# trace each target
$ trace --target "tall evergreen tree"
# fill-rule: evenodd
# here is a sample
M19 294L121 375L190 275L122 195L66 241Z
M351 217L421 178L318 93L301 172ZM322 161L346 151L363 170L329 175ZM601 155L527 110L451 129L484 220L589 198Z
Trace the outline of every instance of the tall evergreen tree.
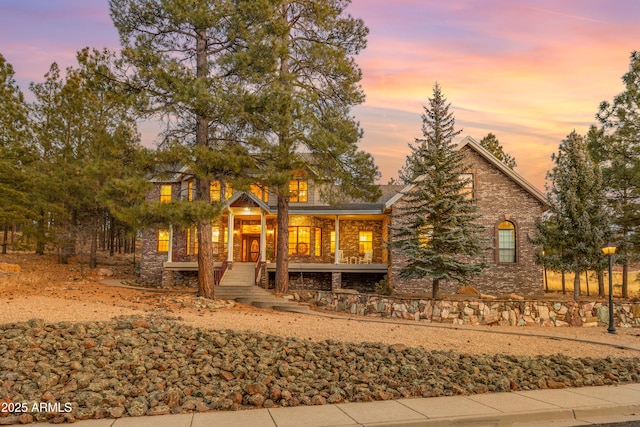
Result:
M614 238L618 246L617 261L623 265L622 296L628 299L628 276L629 264L638 259L640 238L638 232L640 225L640 52L635 51L631 54L629 70L622 78L626 90L615 96L612 103L602 101L597 117L602 126L600 129L592 128L589 134L589 148L594 158L601 166L607 193L607 198L613 213L614 223L617 234Z
M515 158L509 154L505 152L502 146L497 138L493 133L490 133L478 142L499 160L506 164L510 169L514 169L517 165Z
M574 131L560 144L558 152L551 157L555 164L547 177L550 182L548 189L548 199L551 213L557 226L557 232L551 234L553 241L549 242L550 247L562 247L563 263L574 272L574 300L580 297L580 274L585 271L597 268L597 264L602 261L601 249L609 232L608 216L601 173L590 157L585 139Z
M428 278L432 279L432 296L437 299L440 281L465 282L472 276L481 272L485 265L477 259L485 248L481 236L483 227L475 222L478 217L472 194L465 193L467 181L463 176L467 171L463 161L463 154L456 149L452 139L462 131L455 129L454 115L449 110L450 105L442 93L440 86L436 83L428 105L424 107L422 132L425 139L416 139L414 144L410 144L411 152L400 175L406 184L412 184L411 189L405 192L403 199L406 203L400 206L394 216L392 244L406 261L399 274L401 279Z
M29 143L28 136L27 108L23 95L15 81L13 68L0 53L0 207L0 225L4 231L2 246L2 254L7 252L7 233L10 226L24 223L28 220L33 218L31 204L28 196L29 186L29 176L32 171L31 166L35 159L34 153Z
M142 179L143 170L138 167L138 158L144 151L139 145L135 121L131 117L131 106L129 100L121 95L118 85L111 75L113 56L110 52L85 49L78 53L79 68L68 67L63 78L55 63L50 69L45 82L30 85L36 99L32 106L32 122L38 149L41 155L40 169L44 174L34 178L34 199L38 201L41 214L39 220L44 224L49 223L58 224L56 230L60 261L65 262L73 254L81 236L89 245L89 263L92 268L96 266L98 228L101 220L114 205L114 200L107 191L115 179Z
M278 227L276 288L280 293L288 290L288 259L289 255L288 214L291 197L298 197L299 193L290 186L291 181L299 178L308 179L320 187L321 196L330 203L344 201L346 197L374 199L378 194L378 189L373 184L379 174L370 155L358 149L357 145L362 133L350 110L365 99L360 84L361 72L353 58L365 47L368 30L362 20L354 18L346 12L350 0L277 0L272 2L264 12L263 24L255 27L250 46L252 52L264 59L261 64L270 64L271 68L260 73L253 73L251 86L259 89L252 92L254 103L252 119L254 135L260 137L262 142L258 156L262 180L277 196Z
M169 128L166 134L165 157L181 157L182 165L189 167L194 176L192 213L188 217L197 224L199 281L199 294L208 298L214 298L214 273L212 231L212 219L220 214L223 199L211 209L205 209L203 205L210 204L211 181L230 182L252 165L248 150L235 124L241 115L242 88L234 66L244 65L252 59L244 55L242 36L250 31L251 23L238 9L245 6L251 12L252 2L227 2L223 0L109 0L111 16L120 35L125 62L134 67L135 74L128 84L141 95L140 110L143 114L165 117ZM234 63L233 55L241 56Z

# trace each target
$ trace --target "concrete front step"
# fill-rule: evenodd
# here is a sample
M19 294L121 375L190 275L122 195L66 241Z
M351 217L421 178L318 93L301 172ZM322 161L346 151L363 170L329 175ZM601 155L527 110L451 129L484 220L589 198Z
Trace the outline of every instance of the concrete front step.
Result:
M217 298L226 299L231 299L243 304L252 305L259 308L268 309L273 309L283 311L297 312L310 310L308 306L301 306L294 302L283 298L277 297L265 290L255 286L245 286L221 285L216 287L215 293Z

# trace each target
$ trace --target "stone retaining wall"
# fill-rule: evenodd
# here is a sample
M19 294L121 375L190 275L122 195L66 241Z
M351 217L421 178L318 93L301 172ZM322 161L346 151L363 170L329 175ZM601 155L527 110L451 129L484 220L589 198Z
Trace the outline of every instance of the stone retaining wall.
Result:
M299 301L311 303L323 310L347 313L364 316L392 318L463 325L490 325L513 326L539 325L546 326L570 326L587 327L608 324L609 318L608 303L600 301L578 301L499 300L462 299L458 300L402 299L376 295L358 294L347 290L334 292L316 291L294 291L294 298ZM616 325L623 327L640 327L640 303L624 302L614 302Z

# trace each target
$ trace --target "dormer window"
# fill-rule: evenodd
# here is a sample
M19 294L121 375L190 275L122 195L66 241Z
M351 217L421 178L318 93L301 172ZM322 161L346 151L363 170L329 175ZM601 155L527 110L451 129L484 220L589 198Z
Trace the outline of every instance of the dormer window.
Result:
M172 200L172 185L168 184L164 184L166 185L161 185L160 190L160 203L170 203Z
M210 200L213 202L218 202L229 199L233 193L231 185L225 182L224 191L222 190L220 181L211 181L210 186Z
M308 181L305 179L295 179L290 181L289 189L290 191L290 202L304 203L308 202Z
M268 194L268 186L260 184L251 184L250 187L250 192L258 198L266 203L268 203L269 199Z
M474 197L474 175L471 173L466 173L464 174L460 174L460 180L465 183L460 192L460 193L470 200Z

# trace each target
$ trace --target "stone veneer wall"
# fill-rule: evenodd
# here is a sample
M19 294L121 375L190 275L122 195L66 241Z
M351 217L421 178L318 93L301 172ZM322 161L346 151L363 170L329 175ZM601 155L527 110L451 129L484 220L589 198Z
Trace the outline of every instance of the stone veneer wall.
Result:
M470 285L477 289L482 293L496 295L515 293L522 295L543 295L542 267L534 263L536 247L528 242L527 236L534 233L536 219L541 217L544 207L540 201L535 198L502 172L470 148L465 147L461 150L465 155L465 161L474 177L474 194L477 200L479 218L476 223L485 227L484 236L489 247L480 258L489 266L480 275L470 278ZM398 292L406 294L415 293L425 294L431 292L431 281L427 279L402 280L397 276L403 264L403 256L397 249L393 249L390 283ZM499 263L497 253L497 225L506 219L514 223L516 228L516 263ZM455 294L459 284L452 282L441 282L440 289L443 294ZM394 207L401 206L403 202L401 198ZM399 221L393 217L392 222Z
M293 296L296 300L311 303L323 310L347 313L364 316L391 318L462 325L480 325L525 326L529 325L590 327L608 323L608 304L600 301L547 301L525 300L478 300L472 299L450 300L404 299L375 295L357 294L346 291L331 292L317 291L296 291ZM640 327L640 303L624 302L614 302L616 325L624 327Z

